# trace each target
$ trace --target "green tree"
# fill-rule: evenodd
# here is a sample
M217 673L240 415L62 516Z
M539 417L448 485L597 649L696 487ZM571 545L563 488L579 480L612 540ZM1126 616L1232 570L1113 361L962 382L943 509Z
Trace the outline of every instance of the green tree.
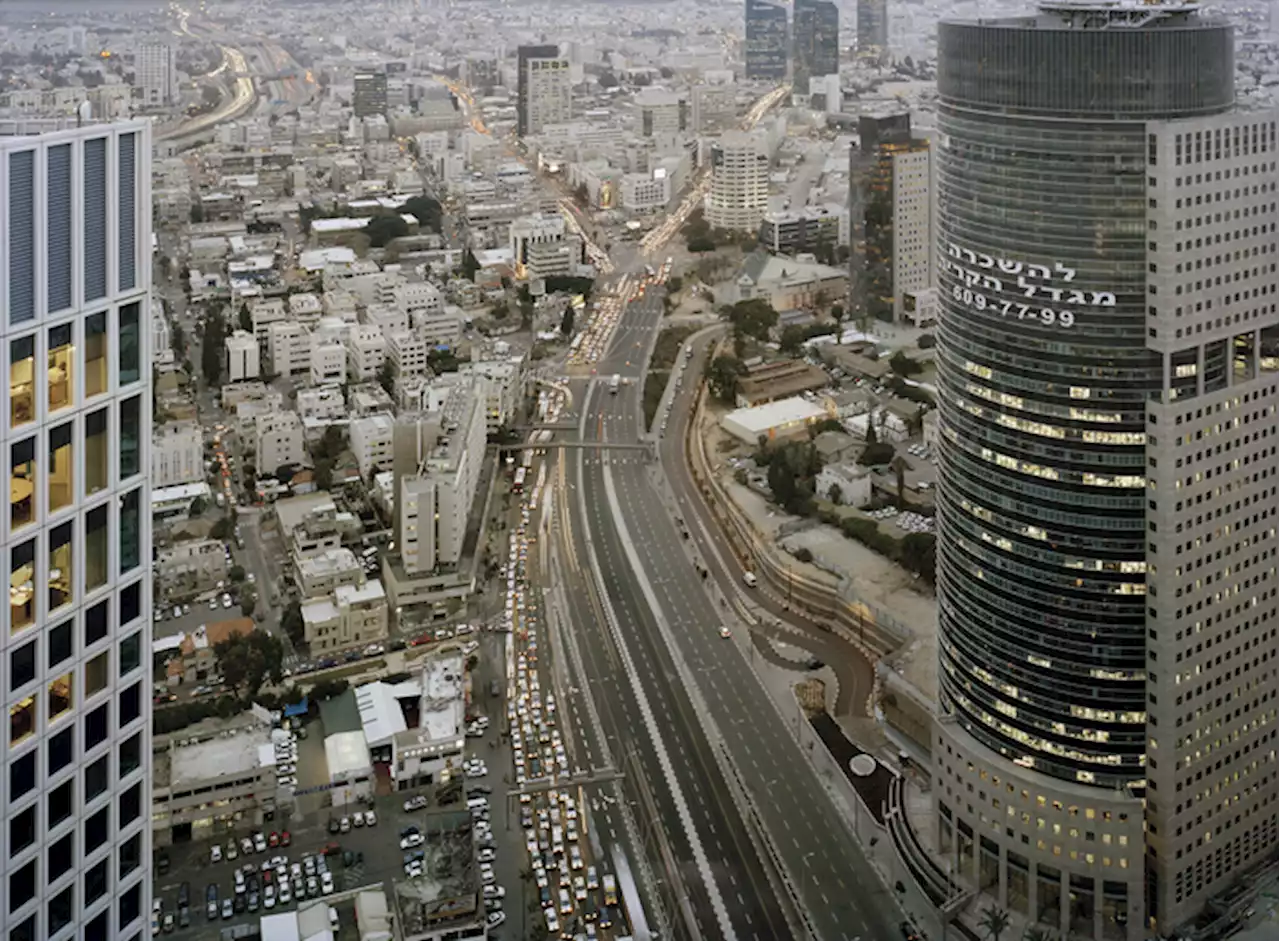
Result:
M926 334L921 335L916 342L919 349L926 349L936 347L936 337L932 334Z
M608 89L618 87L619 81L615 75L609 71L605 71L598 77L598 83L602 89Z
M252 333L254 328L249 308L247 303L242 303L239 312L239 329Z
M188 510L188 516L194 518L202 516L208 507L208 502L203 496L198 496L192 500Z
M832 317L838 325L843 320L845 313L843 305L838 303L832 305L830 312Z
M409 226L397 213L378 214L371 218L366 226L364 233L369 239L370 246L376 248L382 248L395 239L403 237L409 234Z
M812 499L814 495L814 477L821 469L821 462L815 447L808 441L789 443L773 450L769 457L767 479L775 500L785 511L798 515L808 515L812 510Z
M795 355L799 353L804 342L808 338L806 328L796 325L789 325L782 330L779 343L781 352L787 355Z
M388 395L394 398L395 384L395 374L394 367L390 359L386 359L379 368L377 378L379 384Z
M196 224L204 222L205 218L203 207L201 203L195 203L190 207L189 217L191 223Z
M305 638L305 623L301 611L300 602L292 601L285 607L280 620L281 628L295 646L302 644Z
M890 471L895 474L896 482L897 499L900 508L903 502L904 498L905 471L912 469L910 463L900 455L895 454L889 465Z
M715 241L708 236L703 235L689 238L686 246L689 252L696 254L706 253L715 251L718 247Z
M728 318L736 335L763 341L768 339L769 331L777 324L778 315L767 299L753 298L732 304L728 312Z
M842 488L836 483L832 483L829 488L827 496L829 501L838 505L840 504L843 496Z
M234 525L229 518L224 516L216 521L211 527L209 534L210 538L220 540L225 540L231 537L234 531Z
M560 327L560 331L563 336L568 337L572 334L574 328L575 316L573 305L566 305L562 317Z
M349 681L344 678L323 678L311 687L310 694L311 698L316 701L327 701L345 692L349 687Z
M858 459L859 465L868 466L887 464L894 458L895 451L892 445L885 443L869 442Z
M990 906L983 910L979 923L979 927L990 941L999 941L1001 935L1010 925L1010 916L1007 911L994 906Z
M279 683L282 677L283 647L280 639L257 629L238 633L214 645L214 652L220 674L231 688L251 699L257 694L263 683L270 679L272 683Z
M422 231L440 232L442 228L443 211L440 202L429 196L423 195L410 198L401 208L401 212L412 214L417 218Z
M732 356L722 355L716 357L711 363L707 372L708 382L714 396L724 403L731 404L736 400L736 396L739 377L745 373L745 368L740 360Z
M332 487L333 479L334 463L331 459L323 458L316 461L314 472L314 480L317 488L321 490L328 490Z
M345 439L342 428L336 424L327 426L315 448L315 456L319 458L336 459L343 451L345 447Z
M923 368L919 363L905 355L903 351L899 350L893 354L889 362L890 367L898 376L907 377L920 373Z
M672 294L679 293L683 286L683 281L681 277L673 275L668 279L668 289Z
M479 271L481 266L469 247L464 252L461 264L462 273L464 278L468 280L474 280L475 274Z
M201 341L201 369L206 382L209 386L217 386L220 381L224 365L224 346L226 334L225 318L220 310L211 310L206 314Z
M234 583L239 583L244 581L246 577L246 571L241 565L233 565L228 572L229 579Z

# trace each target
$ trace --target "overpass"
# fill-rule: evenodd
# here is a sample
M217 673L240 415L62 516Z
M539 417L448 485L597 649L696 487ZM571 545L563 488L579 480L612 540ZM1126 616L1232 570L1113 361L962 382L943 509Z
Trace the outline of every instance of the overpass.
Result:
M579 449L602 450L643 451L651 454L655 451L653 444L648 442L575 441L551 441L532 444L528 442L498 446L498 452L503 453L522 451L536 451L556 449Z

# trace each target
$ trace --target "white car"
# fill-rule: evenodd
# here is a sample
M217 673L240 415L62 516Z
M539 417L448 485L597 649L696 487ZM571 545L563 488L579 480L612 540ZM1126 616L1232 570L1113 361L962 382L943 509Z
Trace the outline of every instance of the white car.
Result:
M276 891L273 885L267 884L263 890L262 904L265 909L271 909L275 907L276 901Z
M478 861L482 863L487 862L491 862L495 859L496 855L495 851L490 848L484 848L479 850L477 856Z
M369 810L365 812L365 824L371 827L377 824L377 819L374 810Z
M486 920L487 927L494 928L501 925L506 921L506 913L500 910L489 913Z
M210 860L211 864L216 864L222 862L223 856L222 847L217 844L213 844L210 849Z
M403 807L405 812L411 812L426 808L429 803L428 798L422 795L418 795L404 801Z
M352 814L351 822L354 827L363 827L365 824L365 817L363 811L357 811L353 816Z
M414 832L406 835L400 841L400 849L405 850L415 848L424 844L424 837L419 833Z
M483 897L487 899L501 899L505 897L506 892L504 887L495 885L488 885L483 887Z
M323 894L332 894L334 890L334 880L331 872L326 870L321 873L320 879L321 881L321 886Z

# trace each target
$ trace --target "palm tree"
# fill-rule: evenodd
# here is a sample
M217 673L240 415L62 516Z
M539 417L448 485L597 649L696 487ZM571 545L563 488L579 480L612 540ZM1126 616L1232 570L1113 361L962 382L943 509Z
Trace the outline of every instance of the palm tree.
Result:
M1050 941L1050 936L1048 932L1038 926L1032 925L1025 930L1022 941Z
M994 906L990 906L983 910L979 925L984 932L989 941L999 941L1001 934L1009 927L1010 921L1009 913L1005 910Z

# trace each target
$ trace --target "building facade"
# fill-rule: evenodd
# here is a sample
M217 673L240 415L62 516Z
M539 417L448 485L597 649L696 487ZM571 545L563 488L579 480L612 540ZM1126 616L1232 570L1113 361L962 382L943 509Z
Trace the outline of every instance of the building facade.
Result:
M134 72L134 84L141 106L148 109L165 107L177 103L179 81L175 61L174 47L169 43L151 42L140 45L135 53Z
M939 430L938 555L940 717L932 743L939 843L958 882L991 894L1017 918L1066 937L1130 939L1174 935L1205 910L1228 919L1249 901L1257 873L1276 857L1275 646L1276 608L1276 115L1235 110L1232 27L1191 7L1045 5L1033 16L939 25Z
M856 50L859 59L875 62L882 62L887 58L889 49L889 27L888 0L857 0L856 15Z
M809 80L839 73L839 9L831 0L796 0L793 18L793 88L805 95L809 90Z
M572 112L571 86L572 82L568 59L560 58L558 46L553 45L519 46L517 54L518 79L517 92L517 135L538 134L546 124L562 123L570 120Z
M371 117L375 115L386 115L388 110L388 98L387 77L385 72L369 71L354 74L352 99L353 113L358 118Z
M705 217L713 228L755 232L768 208L770 154L768 139L762 131L731 131L723 134L711 147L712 184L706 198Z
M152 431L151 479L149 484L155 489L202 481L205 477L202 430L196 422L168 422L157 426Z
M141 939L150 905L151 707L150 682L151 524L149 483L151 410L150 373L150 123L132 122L55 130L47 121L0 140L5 277L0 280L0 330L11 367L1 433L11 466L10 515L2 524L10 574L10 604L2 644L11 738L3 754L3 879L0 894L7 936L37 939Z
M788 71L789 33L787 6L768 0L745 0L745 78L751 80L781 82L786 80Z

